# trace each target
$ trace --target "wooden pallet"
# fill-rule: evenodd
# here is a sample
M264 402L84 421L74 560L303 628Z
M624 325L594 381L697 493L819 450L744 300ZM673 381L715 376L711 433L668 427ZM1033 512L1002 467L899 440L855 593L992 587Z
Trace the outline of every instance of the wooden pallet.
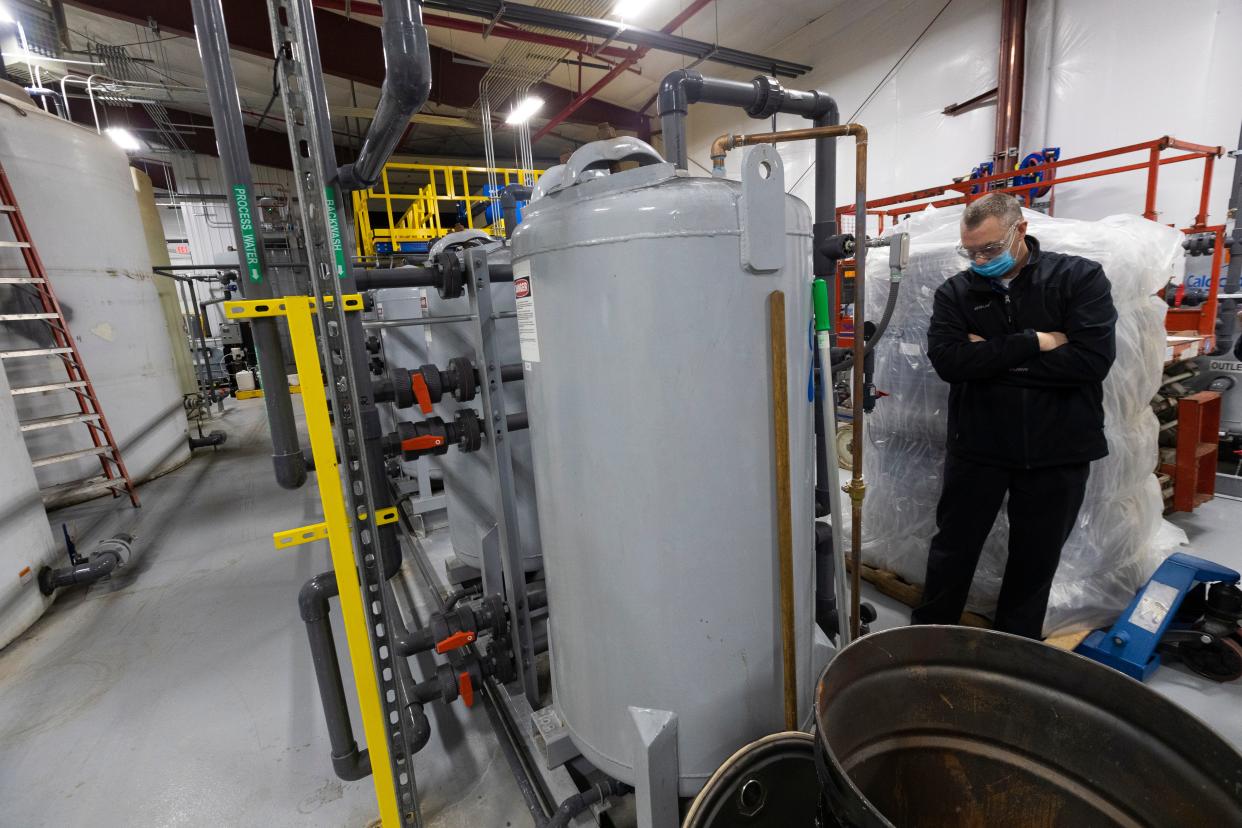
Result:
M880 593L895 599L912 608L921 600L922 585L912 584L893 572L862 564L861 574L863 579L874 586ZM1063 650L1071 651L1088 635L1087 630L1048 638L1045 643ZM960 621L961 625L982 628L991 628L991 621L984 616L971 612L965 612ZM852 566L847 559L847 566L852 572Z

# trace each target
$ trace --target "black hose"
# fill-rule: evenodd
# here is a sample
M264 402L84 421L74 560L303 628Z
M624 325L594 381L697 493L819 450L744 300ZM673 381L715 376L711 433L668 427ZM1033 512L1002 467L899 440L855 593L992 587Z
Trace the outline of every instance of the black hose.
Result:
M601 802L610 797L626 795L632 791L632 787L613 779L609 778L596 784L586 791L567 798L556 810L546 824L546 828L564 828L569 825L574 818L591 806Z
M227 435L224 431L218 430L213 430L206 435L201 437L187 437L189 447L191 450L205 447L212 447L221 445L225 443L227 439Z
M835 638L838 632L839 616L834 588L835 564L833 554L832 529L827 523L815 522L815 615L816 623L827 636Z
M872 335L868 337L864 345L864 355L869 355L884 334L890 322L894 312L899 292L901 279L891 281L885 308L881 318ZM830 374L834 375L850 370L855 362L851 351L842 360L833 362ZM825 392L830 391L830 383L825 381ZM855 335L861 335L860 331L855 331Z

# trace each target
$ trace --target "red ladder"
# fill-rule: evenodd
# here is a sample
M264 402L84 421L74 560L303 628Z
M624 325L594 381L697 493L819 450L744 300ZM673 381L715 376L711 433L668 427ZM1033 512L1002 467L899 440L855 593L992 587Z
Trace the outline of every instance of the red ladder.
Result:
M140 505L136 489L125 465L84 364L21 212L6 172L0 163L0 212L7 214L16 241L0 241L0 247L20 248L29 276L0 276L0 284L32 286L42 310L35 313L0 313L0 322L40 320L48 326L54 347L0 351L0 360L56 355L61 359L68 380L10 389L13 396L66 390L71 391L77 400L79 411L19 421L22 433L81 423L87 428L94 447L31 459L35 468L96 455L102 468L103 475L43 489L44 502L111 491L115 498L124 490L135 508Z

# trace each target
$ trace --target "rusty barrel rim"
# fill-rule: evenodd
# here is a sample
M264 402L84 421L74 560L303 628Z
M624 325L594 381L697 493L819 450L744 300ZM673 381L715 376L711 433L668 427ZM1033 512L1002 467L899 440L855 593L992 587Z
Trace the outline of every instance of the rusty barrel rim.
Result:
M1128 771L1139 797L1143 781L1157 787L1174 771L1195 776L1195 790L1211 813L1226 814L1225 824L1242 825L1242 755L1191 713L1133 679L1076 654L1020 637L978 628L935 626L910 626L878 632L859 639L833 658L822 674L815 692L816 758L825 806L845 825L887 828L893 825L854 782L830 741L836 734L834 720L847 730L875 713L864 708L884 703L873 691L889 680L903 698L915 699L927 689L928 676L941 672L977 675L982 688L1002 687L1015 696L997 697L1014 703L1015 710L1026 711L1019 703L1034 705L1063 702L1062 711L1134 748ZM864 702L845 712L831 710L841 697ZM1033 739L1042 734L1036 725L1019 732ZM1115 796L1115 791L1095 787L1102 801ZM876 742L885 731L878 721L875 726ZM1000 736L995 741L1003 751L1010 748ZM1169 764L1144 760L1165 758ZM1090 759L1077 758L1080 766Z

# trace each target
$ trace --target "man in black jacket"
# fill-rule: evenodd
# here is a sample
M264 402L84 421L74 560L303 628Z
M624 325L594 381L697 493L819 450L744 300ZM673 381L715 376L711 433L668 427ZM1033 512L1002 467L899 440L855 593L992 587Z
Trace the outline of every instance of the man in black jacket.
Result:
M947 454L937 517L938 531L931 543L922 600L911 616L914 623L957 624L964 608L981 551L1004 498L1008 493L1009 553L994 621L995 629L1040 639L1048 597L1063 545L1075 525L1084 495L1090 462L1108 454L1103 428L1102 383L1114 361L1116 314L1108 281L1098 262L1046 251L1029 235L1016 199L996 192L970 203L962 216L960 253L971 266L949 279L936 292L927 349L938 376L950 384Z

